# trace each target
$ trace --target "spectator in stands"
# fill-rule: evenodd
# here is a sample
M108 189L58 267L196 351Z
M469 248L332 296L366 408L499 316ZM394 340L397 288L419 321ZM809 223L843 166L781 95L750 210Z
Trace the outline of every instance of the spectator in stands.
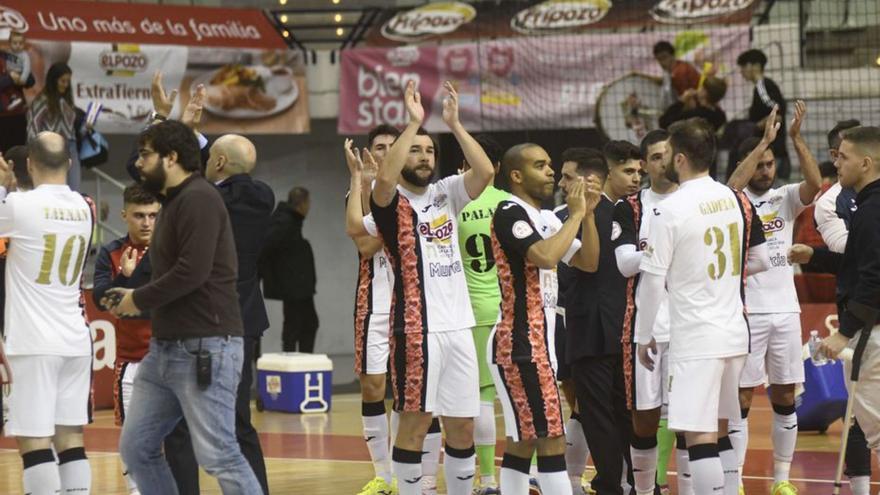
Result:
M19 32L11 32L9 42L9 51L0 51L0 152L6 153L13 146L26 144L27 138L27 124L26 115L27 109L23 89L31 87L35 84L35 80L30 70L30 59L26 51L24 35Z
M774 107L778 105L777 120L781 125L776 139L771 146L777 162L778 177L785 180L789 179L791 170L785 141L786 131L786 103L779 87L772 79L765 77L764 71L768 61L766 54L759 49L750 49L740 54L736 60L744 79L754 84L752 103L749 109L748 119L758 127L752 131L753 135L760 136Z
M279 203L274 213L260 261L260 274L264 284L264 296L268 299L282 300L284 318L282 336L283 352L312 352L319 323L314 304L316 277L314 258L310 244L303 236L302 231L303 223L308 213L310 203L308 190L301 187L295 187L289 192L288 201Z
M19 145L11 148L3 154L4 157L11 167L12 167L16 182L16 191L28 191L33 189L33 183L27 169L28 150L26 145Z
M653 79L662 86L663 102L663 108L667 107L678 101L683 94L689 89L697 89L700 79L700 74L692 64L676 58L675 49L672 44L666 41L660 41L654 45L653 52L655 59L662 69L664 73L662 77Z
M681 96L680 100L672 104L659 119L660 128L666 129L672 124L678 121L685 120L695 117L703 118L711 125L716 132L726 123L726 114L720 107L719 103L726 93L727 85L725 80L709 75L698 89L687 89Z
M44 88L27 110L27 136L29 141L42 131L51 131L57 133L68 140L71 162L67 177L68 186L75 191L79 190L81 175L77 144L78 134L77 115L72 96L71 82L72 70L65 62L57 62L50 67L47 73Z

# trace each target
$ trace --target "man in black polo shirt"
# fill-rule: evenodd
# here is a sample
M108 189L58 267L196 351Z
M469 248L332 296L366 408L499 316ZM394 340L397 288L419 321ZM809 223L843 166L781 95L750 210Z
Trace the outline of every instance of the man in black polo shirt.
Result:
M614 158L607 163L603 154L595 150L580 154L581 158L568 170L563 170L562 188L573 178L594 175L605 184L603 196L595 210L595 219L600 242L599 268L594 274L575 269L564 295L566 306L566 362L570 363L584 433L597 470L597 475L592 482L592 489L600 495L623 493L621 482L623 460L628 457L631 426L626 404L621 353L621 333L623 326L626 280L617 268L614 253L612 225L614 204L619 198L638 190L640 168L637 149L634 169L630 160L618 161L617 144L612 151ZM567 217L564 210L557 214L562 218Z
M143 495L176 493L176 485L161 452L162 439L184 417L188 423L194 449L201 466L217 479L224 493L262 493L262 488L236 441L235 422L236 391L241 377L243 353L243 327L236 288L237 264L234 238L228 214L218 190L201 176L198 143L191 129L179 122L162 122L147 129L140 137L137 166L144 180L144 187L160 195L163 204L151 245L150 259L153 270L151 282L137 290L113 289L107 293L120 299L112 310L118 316L130 316L149 310L153 318L153 338L135 381L130 411L122 430L119 452Z

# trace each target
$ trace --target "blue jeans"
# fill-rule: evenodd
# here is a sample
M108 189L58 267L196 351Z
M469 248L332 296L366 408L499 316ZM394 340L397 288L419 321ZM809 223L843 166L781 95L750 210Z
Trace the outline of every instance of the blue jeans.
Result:
M235 433L235 414L236 394L242 371L243 341L241 337L213 337L201 339L201 348L212 355L212 383L203 390L196 381L196 357L199 347L199 338L176 341L151 340L149 352L141 363L135 379L131 403L124 424L120 441L120 454L143 495L178 495L177 486L162 453L162 441L184 417L189 427L197 462L211 475L217 478L223 494L262 494L262 489L252 469L241 452Z

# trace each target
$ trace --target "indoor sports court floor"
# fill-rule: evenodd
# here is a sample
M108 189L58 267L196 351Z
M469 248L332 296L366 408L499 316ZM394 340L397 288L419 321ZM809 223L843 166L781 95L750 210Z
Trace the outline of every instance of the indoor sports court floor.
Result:
M254 424L261 433L262 444L267 461L270 489L274 494L353 495L372 475L372 467L361 433L359 394L334 395L331 413L314 415L295 415L273 412L254 412ZM792 472L793 481L804 495L828 495L831 491L839 441L840 425L839 421L824 435L804 432L800 435ZM126 491L120 472L120 460L117 448L120 430L113 423L113 411L98 411L95 423L86 429L86 444L93 471L93 493L99 495L124 495ZM764 395L756 395L750 418L751 440L745 471L746 494L759 495L768 494L772 483L772 450L770 439L772 412ZM0 495L21 495L21 462L12 439L0 438ZM203 473L202 493L221 493L216 483ZM880 471L874 458L874 494L879 489ZM496 415L500 432L502 427L501 410L497 407ZM446 493L441 480L440 493ZM497 463L502 451L499 443ZM674 487L674 477L670 477L670 484ZM850 494L846 486L842 493Z

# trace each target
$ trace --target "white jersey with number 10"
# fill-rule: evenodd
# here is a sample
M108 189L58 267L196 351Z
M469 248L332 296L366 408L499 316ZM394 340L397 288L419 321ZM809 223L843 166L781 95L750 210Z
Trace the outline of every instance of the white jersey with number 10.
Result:
M89 248L93 226L93 210L83 196L64 185L42 185L31 191L10 193L7 197L5 189L0 188L0 197L5 196L5 200L0 204L0 236L9 240L5 277L6 287L5 341L7 355L24 355L88 356L92 354L90 330L87 326L81 301L81 277Z

